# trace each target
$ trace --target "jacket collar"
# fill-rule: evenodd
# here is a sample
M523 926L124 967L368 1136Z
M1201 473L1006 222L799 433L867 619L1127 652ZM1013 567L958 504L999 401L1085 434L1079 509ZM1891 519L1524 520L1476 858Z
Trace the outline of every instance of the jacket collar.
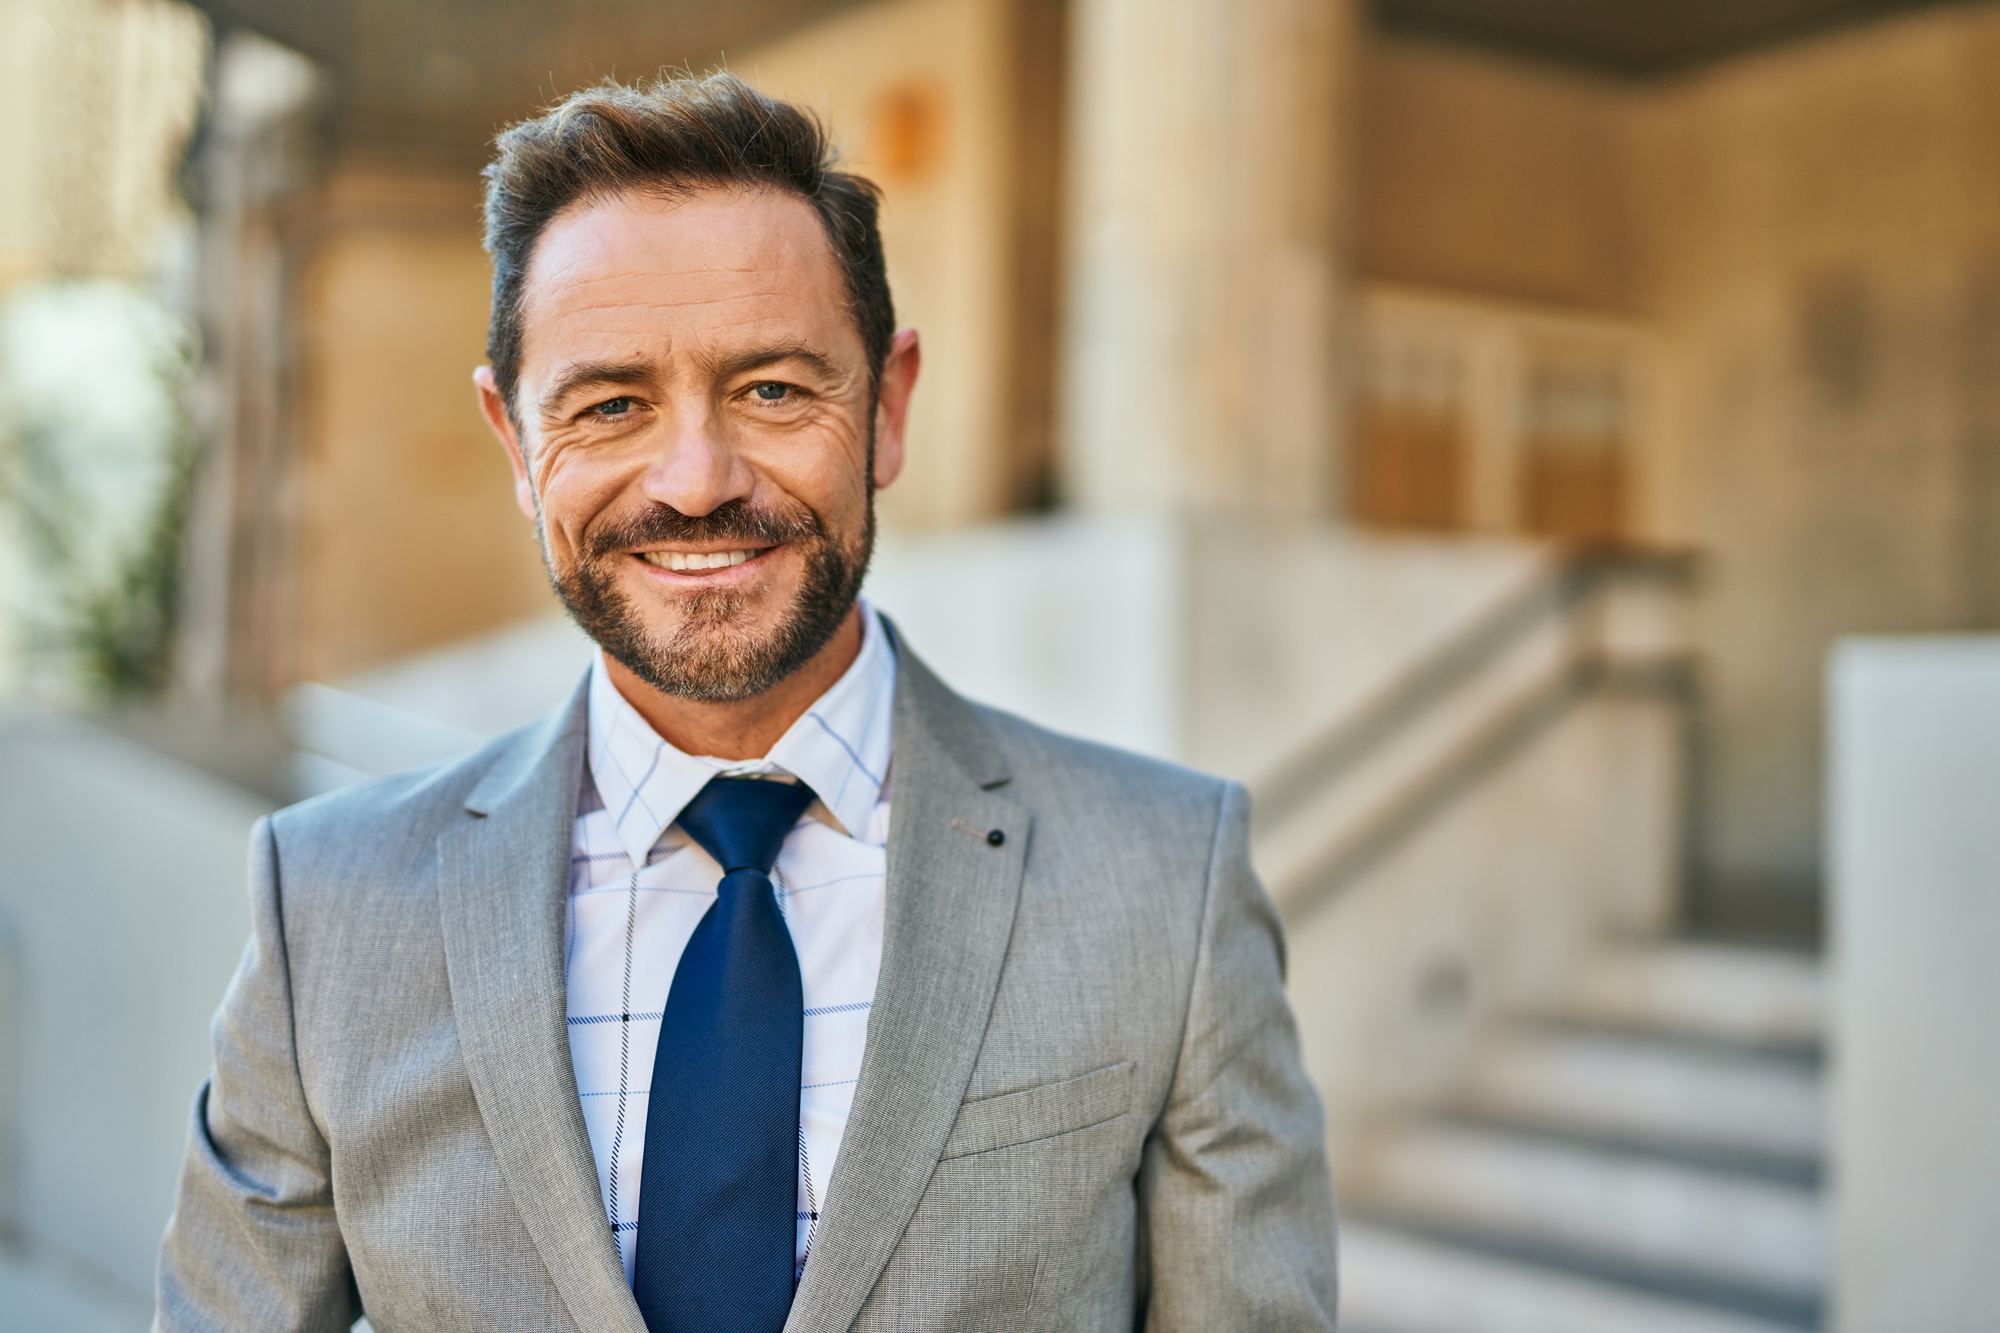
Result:
M786 1329L788 1333L841 1333L853 1324L893 1254L929 1184L963 1099L991 1011L1015 918L1032 826L1031 811L999 792L1010 781L1006 760L978 716L899 642L884 950L860 1076L818 1232Z
M820 1227L787 1326L788 1333L841 1333L852 1325L891 1257L930 1181L969 1084L1011 937L1033 824L1032 812L1002 792L1011 777L1006 759L979 716L924 666L883 620L896 657L893 772L884 950L860 1077ZM587 685L541 723L503 742L464 803L474 817L439 838L440 898L447 969L468 1074L499 1163L525 1224L573 1319L584 1328L644 1333L603 1208L567 1045L562 944L570 843L587 741Z
M645 1333L606 1219L569 1053L562 943L572 829L583 765L585 696L581 686L564 705L540 723L499 743L493 762L464 801L470 817L438 838L439 902L446 967L462 1055L487 1134L524 1224L576 1325L609 1333Z

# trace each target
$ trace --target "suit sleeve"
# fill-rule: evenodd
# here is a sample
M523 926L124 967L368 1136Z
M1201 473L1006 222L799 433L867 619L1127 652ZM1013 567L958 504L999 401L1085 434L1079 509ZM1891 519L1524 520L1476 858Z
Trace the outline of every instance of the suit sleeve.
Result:
M1303 1069L1295 1023L1283 991L1282 926L1248 863L1248 797L1239 785L1227 785L1218 817L1185 1033L1167 1104L1146 1145L1139 1181L1146 1305L1143 1326L1152 1333L1206 1333L1227 1328L1289 1333L1333 1328L1336 1297L1334 1217L1321 1107Z
M253 831L251 846L252 937L213 1025L214 1070L195 1098L188 1149L158 1268L155 1333L229 1330L250 1333L344 1333L361 1314L333 1203L330 1151L307 1106L297 1056L277 843L268 819Z

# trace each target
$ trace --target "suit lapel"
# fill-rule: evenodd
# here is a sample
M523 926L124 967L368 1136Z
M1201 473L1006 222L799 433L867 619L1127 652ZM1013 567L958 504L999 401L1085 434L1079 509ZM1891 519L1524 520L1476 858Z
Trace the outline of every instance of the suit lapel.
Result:
M977 716L899 644L884 950L859 1082L812 1255L786 1327L787 1333L838 1333L852 1324L883 1271L926 1190L962 1101L990 1014L1016 914L1031 820L1027 808L992 791L1007 782L1007 767ZM1003 833L999 846L988 839L990 829Z
M465 801L475 817L439 839L440 901L446 962L461 1046L481 1117L528 1231L574 1322L584 1329L645 1333L606 1220L570 1058L562 950L572 831L585 744L585 696L580 689L568 706L503 753Z

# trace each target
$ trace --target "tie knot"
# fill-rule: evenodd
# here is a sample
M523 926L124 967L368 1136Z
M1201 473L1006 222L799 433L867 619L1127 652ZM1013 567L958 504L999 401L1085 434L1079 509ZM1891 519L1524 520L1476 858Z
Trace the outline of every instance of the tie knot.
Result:
M816 796L805 783L787 783L754 778L717 777L711 780L676 817L681 828L720 864L725 874L747 868L769 875L787 834Z

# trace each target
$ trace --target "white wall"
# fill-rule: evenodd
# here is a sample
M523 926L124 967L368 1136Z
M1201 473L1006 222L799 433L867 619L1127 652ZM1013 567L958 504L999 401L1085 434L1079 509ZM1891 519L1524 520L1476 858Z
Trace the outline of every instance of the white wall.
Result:
M1251 781L1368 701L1418 659L1545 570L1543 548L1524 542L1373 534L1325 523L1129 513L1018 520L950 534L883 542L867 586L869 597L900 624L913 648L956 689L1052 728Z
M210 1066L209 1024L249 933L245 875L247 835L264 804L212 777L72 717L14 704L0 719L0 896L15 983L0 1000L0 1021L16 1054L0 1094L13 1187L5 1201L8 1219L37 1247L55 1251L134 1293L149 1292L158 1244L170 1211L194 1092Z
M1022 521L899 541L885 536L867 582L867 596L895 621L912 649L949 684L970 698L1008 709L1049 727L1148 754L1172 758L1182 755L1183 626L1187 616L1181 531L1171 520L1136 515L1126 518L1063 518Z
M1832 872L1835 1045L1836 1328L1842 1333L1955 1333L1991 1329L2000 1310L2000 923L2000 636L1848 640L1834 653L1830 673L1829 860Z

